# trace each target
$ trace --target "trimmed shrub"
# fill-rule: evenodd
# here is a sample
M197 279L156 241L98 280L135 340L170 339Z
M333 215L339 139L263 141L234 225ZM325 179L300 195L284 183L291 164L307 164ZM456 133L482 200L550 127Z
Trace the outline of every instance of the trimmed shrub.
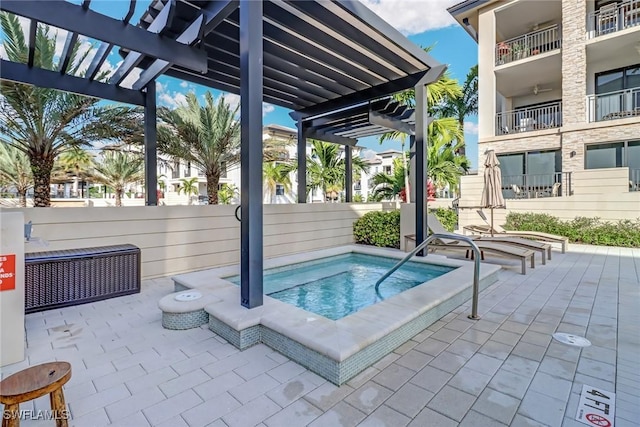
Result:
M392 211L374 211L366 213L354 223L354 237L356 243L383 247L400 248L400 210L394 210Z
M507 215L506 229L525 231L536 231L556 234L568 237L570 242L596 245L626 247L640 247L640 219L633 220L621 220L616 222L604 221L599 218L577 217L570 221L562 221L557 218L547 214L529 213L516 213L512 212Z
M392 211L374 211L366 213L354 223L354 237L356 243L383 247L400 248L400 210L394 210ZM436 216L447 230L453 231L457 223L457 215L454 209L447 208L437 208L430 211Z

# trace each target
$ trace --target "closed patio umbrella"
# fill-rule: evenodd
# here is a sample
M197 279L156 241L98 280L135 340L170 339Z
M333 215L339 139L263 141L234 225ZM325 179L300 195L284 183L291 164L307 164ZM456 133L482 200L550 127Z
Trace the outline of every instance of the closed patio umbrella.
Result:
M493 237L494 229L494 220L493 209L503 207L506 205L502 193L502 184L501 171L499 167L499 162L493 150L487 151L487 153L484 165L485 165L484 176L484 184L481 202L482 208L491 208L491 234Z

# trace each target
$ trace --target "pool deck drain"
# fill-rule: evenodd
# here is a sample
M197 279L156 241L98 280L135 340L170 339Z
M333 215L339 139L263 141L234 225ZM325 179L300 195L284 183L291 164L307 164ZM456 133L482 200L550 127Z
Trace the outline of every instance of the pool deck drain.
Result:
M334 321L266 296L262 306L249 310L240 305L240 288L222 278L237 274L238 266L221 268L176 276L174 280L178 286L212 293L220 300L206 306L210 329L240 349L245 349L262 342L337 385L344 383L376 362L451 311L469 300L472 294L473 263L465 261L448 259L440 256L430 255L425 258L414 258L413 261L457 268L424 284L420 285ZM278 267L352 252L401 259L405 254L395 250L350 245L341 247L267 260L265 268ZM499 266L482 264L480 278L480 288L484 289L498 279Z

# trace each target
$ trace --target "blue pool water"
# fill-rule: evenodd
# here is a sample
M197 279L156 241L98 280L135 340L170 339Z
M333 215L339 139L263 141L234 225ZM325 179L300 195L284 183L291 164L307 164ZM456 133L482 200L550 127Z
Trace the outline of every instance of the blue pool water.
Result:
M349 253L303 263L265 270L263 287L264 293L274 298L333 320L342 318L378 301L374 287L377 280L394 265L399 261L396 259L353 253ZM379 289L383 298L388 298L448 272L455 268L414 262L408 262L382 283ZM240 275L225 278L236 284L240 284Z

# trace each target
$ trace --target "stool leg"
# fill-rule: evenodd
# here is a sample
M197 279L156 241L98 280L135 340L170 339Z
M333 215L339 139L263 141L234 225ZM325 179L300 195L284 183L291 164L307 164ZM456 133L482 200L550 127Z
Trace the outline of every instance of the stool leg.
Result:
M19 404L5 404L2 415L2 427L19 427L20 419Z
M51 405L52 413L55 418L56 422L56 427L68 427L68 417L69 413L66 408L63 392L61 387L51 392L50 397L50 401Z

